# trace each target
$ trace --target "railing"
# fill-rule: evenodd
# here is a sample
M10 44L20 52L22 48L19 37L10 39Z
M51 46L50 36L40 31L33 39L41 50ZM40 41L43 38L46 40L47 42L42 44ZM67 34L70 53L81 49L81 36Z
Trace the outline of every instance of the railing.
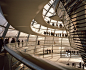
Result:
M18 54L18 50L17 52L16 50L20 49L17 44L18 43L12 43L10 44L6 45L8 46L4 46L5 50L18 60L27 66L31 69L36 70L43 70L43 69L29 61L30 60L27 60L23 57ZM17 62L13 64L11 68L12 69L16 63L19 63ZM24 65L20 65L20 67L19 67L15 70L21 69L19 68ZM14 51L15 51L15 52L14 53ZM11 58L11 60L12 60L12 59Z
M55 33L60 30L64 30L65 32L64 27L59 26L59 29L57 26L56 30L57 29L56 31L55 28L53 32L52 29L43 29L39 27L40 28L38 28L34 26L34 28L32 25L31 27L33 31L38 33L39 34L51 36L62 37L59 35L63 35L64 34L63 38L64 37L67 37L67 34L65 33ZM42 26L42 25L41 24L41 26Z
M64 51L65 49L65 51L69 49L71 49L73 48L70 48L70 46L67 38L58 38L58 39L53 41L52 39L51 41L49 37L49 41L47 38L44 42L44 40L37 40L37 44L36 41L23 42L22 44L22 42L18 45L17 41L16 43L11 43L7 45L12 49L15 49L13 50L20 49L18 50L26 53L38 55L42 55L44 58L45 53L46 55L48 50L49 53L49 49L51 53L55 53L60 54L60 51ZM38 42L39 42L39 43L38 44Z
M9 44L7 44L7 46L4 46L7 51L14 57L19 60L19 61L16 62L11 66L14 67L16 64L19 63L20 60L24 64L28 67L32 69L36 69L36 70L42 70L43 68L40 67L41 67L36 65L23 57L20 54L17 53L22 53L22 54L25 53L27 55L28 53L29 55L35 55L37 57L37 56L41 56L42 55L44 57L44 55L48 55L48 54L51 54L52 55L53 53L55 53L55 50L49 50L49 49L52 49L53 48L52 45L46 44L43 45L41 44L41 45L37 45L36 47L35 45L30 45L30 44L28 44L28 42L25 43L24 42L22 47L22 43L21 42L19 46L17 42L16 43L9 43ZM21 62L20 65L16 68L16 70L20 69L21 68L23 67L24 68L24 65L22 65ZM57 67L57 68L60 68L61 70L63 70L64 65L63 66L60 65L60 67ZM66 67L65 69L71 69L69 67ZM53 46L57 46L57 45L53 44ZM49 57L49 56L46 56ZM75 69L73 68L73 69ZM58 45L59 45L59 44ZM48 50L47 49L48 49ZM57 54L57 53L56 53ZM46 57L45 58L46 58ZM36 58L37 59L37 58ZM39 60L39 59L38 59ZM45 61L44 61L45 62ZM75 70L76 70L76 69Z

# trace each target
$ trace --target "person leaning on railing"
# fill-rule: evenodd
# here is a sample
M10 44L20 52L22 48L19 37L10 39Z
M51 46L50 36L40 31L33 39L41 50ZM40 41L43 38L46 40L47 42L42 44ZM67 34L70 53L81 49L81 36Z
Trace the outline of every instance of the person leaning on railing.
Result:
M12 38L11 43L15 43L15 38Z
M9 42L9 38L6 38L4 44L8 44Z

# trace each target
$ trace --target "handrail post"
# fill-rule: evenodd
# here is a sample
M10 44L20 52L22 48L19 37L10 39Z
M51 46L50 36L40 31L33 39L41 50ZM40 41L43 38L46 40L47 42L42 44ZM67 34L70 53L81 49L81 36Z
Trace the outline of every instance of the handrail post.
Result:
M36 40L34 51L34 55L35 55L37 43L38 36L37 35Z
M61 40L61 54L60 52L61 55L61 59L62 57L62 37Z
M43 59L44 57L44 49L45 45L44 46L43 44ZM45 44L46 37L45 38L44 43Z

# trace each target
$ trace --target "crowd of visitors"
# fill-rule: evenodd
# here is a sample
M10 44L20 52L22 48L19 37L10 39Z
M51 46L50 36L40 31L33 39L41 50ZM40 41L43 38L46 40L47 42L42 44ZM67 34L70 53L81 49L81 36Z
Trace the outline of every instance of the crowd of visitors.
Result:
M16 38L12 38L11 43L13 43L17 42L18 44L18 48L20 46L20 42L19 38L16 42L15 39ZM22 48L23 46L23 40L21 42L22 44Z
M77 63L79 64L75 63L72 63L72 68L73 67L78 68L82 68L84 70L84 69L86 66L86 64L85 64L81 62ZM67 65L70 65L71 63L67 63ZM77 67L77 66L78 66L79 67Z
M44 51L48 53L47 54L51 53L51 51L52 50L48 49Z
M79 51L75 51L71 50L73 51L67 50L66 51L67 55L69 53L74 55L76 55L74 54L79 55Z
M57 27L62 28L63 28L62 24L58 24L60 25L56 24ZM55 26L54 22L53 24L52 22L52 26Z
M55 26L61 28L65 27L61 24L55 23L53 23L50 25ZM48 25L50 22L51 21L47 21Z
M46 35L59 37L67 37L67 34L63 33L56 33L52 32L44 31L45 36Z
M75 63L73 63L72 62L72 67L76 67L77 64L78 68L82 68L83 70L85 66L86 68L86 64L79 62L79 64ZM69 52L71 56L71 54L75 55L79 55L79 51L75 51L71 50L73 51L67 50L66 51L67 55ZM71 63L67 63L67 65L70 65Z
M56 24L52 23L52 26L57 26L59 28L64 28L62 24Z
M0 54L3 46L4 45L9 43L9 38L2 39L4 38L2 37L0 37ZM76 55L74 54L79 54L79 51L75 51L71 50L67 49L69 50L66 50L67 55L68 53L72 54ZM83 67L83 70L86 65L81 63L80 61L79 66L79 68ZM44 51L48 52L46 53L48 54L54 51L49 49L48 49ZM11 43L15 43L16 42L15 38L12 38ZM18 38L17 43L18 41L18 47L20 44L20 40ZM72 63L72 67L73 65L75 68L76 64L77 63ZM38 45L40 45L40 41L38 41ZM21 41L22 43L22 47L23 45L23 40ZM70 63L66 64L69 65L69 64Z
M3 46L9 43L9 38L2 39L4 38L2 37L0 37L0 53L2 50ZM15 38L12 38L10 42L10 43L14 43L17 42L18 44L18 48L20 46L20 42L19 38L16 42ZM22 48L23 46L23 40L21 42L22 44Z

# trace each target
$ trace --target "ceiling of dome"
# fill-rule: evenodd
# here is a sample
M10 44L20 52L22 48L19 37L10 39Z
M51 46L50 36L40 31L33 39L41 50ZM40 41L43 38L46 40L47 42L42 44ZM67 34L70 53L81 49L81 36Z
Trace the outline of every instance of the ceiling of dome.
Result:
M41 23L39 22L41 21L36 21L41 24L43 24L48 27L52 27L53 28L52 26L48 24L49 25L45 24L45 23L43 19L41 14L43 13L40 13L42 10L45 4L46 4L50 1L48 0L0 0L0 3L3 14L10 25L11 25L16 29L22 32L30 34L33 34L40 35L32 31L31 27L29 26L31 26L31 22L36 15L38 14L38 16L40 16L41 19L39 19L43 22ZM36 17L38 18L40 17Z
M64 30L64 28L59 28L51 25L44 21L43 15L42 12L44 11L41 10L36 16L34 19L36 22L37 20L37 23L49 28L61 30ZM51 16L50 18L57 21L61 21L61 20L58 15L54 15L56 16Z
M48 3L50 1L48 0L0 0L0 4L4 15L9 24L13 26L14 28L25 33L32 34L37 34L31 30L30 25L32 20L38 13L42 8L43 10L44 5Z

